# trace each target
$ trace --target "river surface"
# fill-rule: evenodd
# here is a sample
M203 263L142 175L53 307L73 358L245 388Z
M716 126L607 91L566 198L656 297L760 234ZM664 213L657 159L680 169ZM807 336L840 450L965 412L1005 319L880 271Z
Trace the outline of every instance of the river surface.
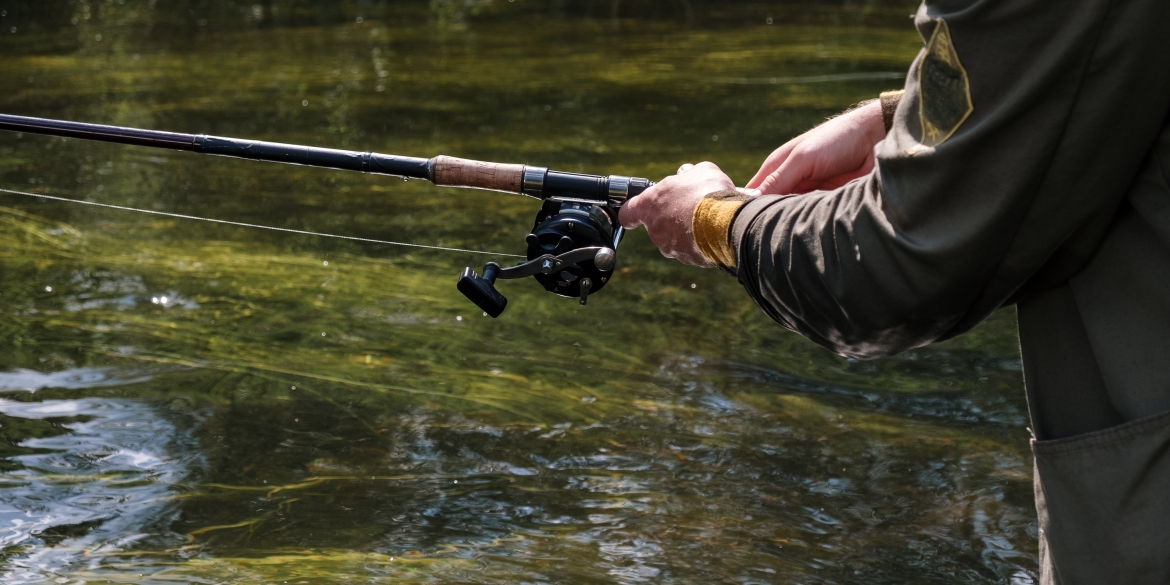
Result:
M1037 562L1027 426L1013 311L1003 311L956 340L864 363L838 357L767 321L731 277L664 260L640 230L622 242L616 278L585 305L546 294L531 280L499 283L510 304L501 319L486 318L454 289L457 275L493 256L346 241L0 194L0 580L6 583L1033 583ZM0 2L0 112L428 157L438 154L661 179L682 163L712 159L742 185L771 149L841 109L897 86L921 43L908 19L913 3L816 4L671 1L196 2ZM0 188L136 208L362 238L519 254L537 206L530 199L368 175L0 132Z

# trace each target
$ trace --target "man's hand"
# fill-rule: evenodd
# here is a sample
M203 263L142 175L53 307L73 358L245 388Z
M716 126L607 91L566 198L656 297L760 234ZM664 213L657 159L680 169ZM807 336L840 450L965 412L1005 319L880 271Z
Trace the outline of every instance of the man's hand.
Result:
M885 131L880 103L876 100L831 120L791 140L770 155L746 188L767 194L792 194L839 187L851 180L869 173L875 166L873 146L885 137ZM628 202L621 210L619 220L629 230L645 224L649 236L666 257L675 258L686 264L709 267L714 265L697 249L691 223L695 208L705 195L735 188L731 180L714 163L704 162L697 165L684 164L675 175L667 178Z
M619 219L624 228L631 229L644 225L650 238L658 247L664 256L677 259L686 264L707 267L715 266L698 250L692 230L692 217L699 202L705 195L715 192L735 189L732 180L713 163L702 162L696 165L685 164L680 167L677 174L667 177L628 202L621 208Z
M869 173L874 167L874 145L885 137L885 132L880 101L875 100L835 118L789 141L769 155L755 176L747 184L747 188L758 189L764 194L797 194L840 187L851 180Z

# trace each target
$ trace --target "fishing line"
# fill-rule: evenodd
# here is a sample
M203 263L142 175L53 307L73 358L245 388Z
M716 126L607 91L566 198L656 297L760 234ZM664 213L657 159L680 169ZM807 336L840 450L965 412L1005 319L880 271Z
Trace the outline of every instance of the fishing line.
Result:
M201 217L94 202L34 193L23 192L0 188L0 192L63 202L81 204L126 211L130 211L176 218L194 220L235 226L270 230L305 235L334 238L362 242L454 252L479 254L508 257L527 258L523 255L477 250L455 248L389 241L358 237L307 231L218 219Z

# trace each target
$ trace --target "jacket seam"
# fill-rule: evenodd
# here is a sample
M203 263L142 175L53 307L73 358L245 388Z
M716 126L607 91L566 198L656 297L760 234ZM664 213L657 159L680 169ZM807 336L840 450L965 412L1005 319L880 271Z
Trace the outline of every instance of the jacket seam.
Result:
M1044 454L1049 455L1065 454L1088 449L1107 446L1156 429L1170 421L1170 412L1165 412L1153 416L1125 423L1109 428L1064 438L1051 440L1031 440L1033 451L1038 455Z

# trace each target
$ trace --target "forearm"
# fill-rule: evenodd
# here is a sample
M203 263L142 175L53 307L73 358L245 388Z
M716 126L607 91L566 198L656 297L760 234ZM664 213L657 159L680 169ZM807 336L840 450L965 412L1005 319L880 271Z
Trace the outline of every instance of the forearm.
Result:
M899 228L886 221L878 178L872 177L833 191L823 191L797 197L765 196L744 204L738 211L728 235L736 262L734 272L749 295L772 319L836 353L859 358L881 357L930 343L945 335L975 296L988 273L971 269L963 253L967 247L958 241L937 238L932 241L915 241L899 235Z
M887 135L882 100L874 99L865 102L790 140L770 154L746 186L766 194L798 194L816 190L836 188L871 171L874 164L873 147Z
M803 192L815 189L814 183L845 184L867 166L872 167L873 146L885 137L892 123L892 118L903 92L899 90L883 92L880 97L865 101L787 143L770 156L754 179L748 183L748 188L763 187L765 193ZM751 199L733 191L710 193L696 208L692 218L692 229L699 249L708 260L727 269L734 268L737 263L730 238L731 225L739 209ZM787 190L780 185L795 185L795 189Z
M885 153L886 174L879 169L840 187L793 197L767 196L744 202L726 227L728 252L735 264L726 267L735 273L753 300L774 320L835 352L857 358L879 357L923 345L945 336L973 302L990 273L997 250L989 223L972 222L979 205L972 199L947 202L940 192L948 180L938 176L935 181L915 179L913 170L930 164L905 154L917 144L908 133L905 111L896 137L876 150ZM903 92L888 92L862 108L856 121L877 127L875 145L886 139ZM986 200L987 206L1010 205L1002 200Z
M793 197L762 197L739 208L728 234L736 262L734 270L750 296L775 320L838 353L856 357L877 357L947 338L970 328L1020 292L1070 238L1107 224L1121 192L1112 178L1144 155L1157 126L1140 109L1079 107L1084 87L1092 87L1101 103L1126 96L1131 86L1100 81L1090 64L1108 62L1091 49L1106 1L1080 0L1075 19L1043 12L1040 1L1026 2L1042 19L1015 19L1001 13L1008 5L982 5L986 12L921 7L915 21L927 43L909 72L906 90L895 109L891 130L877 145L875 171L839 188ZM1124 73L1141 69L1136 57L1116 74L1126 83L1138 78Z

